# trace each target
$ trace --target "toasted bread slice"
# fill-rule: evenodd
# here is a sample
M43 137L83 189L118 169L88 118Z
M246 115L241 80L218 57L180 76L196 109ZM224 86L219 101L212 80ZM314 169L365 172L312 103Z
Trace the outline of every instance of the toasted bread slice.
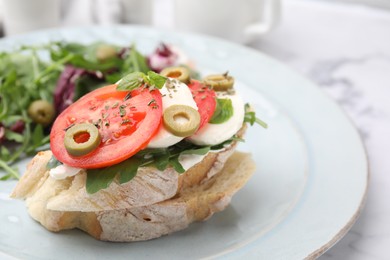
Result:
M235 152L226 162L222 170L215 174L212 178L204 179L198 183L181 189L174 197L157 203L143 206L106 210L88 211L63 211L53 210L48 208L51 198L73 183L69 180L57 181L48 177L39 189L31 188L26 201L30 215L50 231L57 231L76 228L83 230L99 240L122 242L145 240L154 238L186 228L191 222L205 220L215 213L224 209L229 203L234 193L238 191L248 180L254 171L255 165L248 154Z
M51 157L51 151L39 152L32 160L27 168L26 172L18 183L10 197L34 200L34 198L46 198L46 208L51 210L64 211L78 211L89 212L107 210L116 210L149 205L172 198L182 189L198 184L203 180L210 177L221 169L227 159L234 150L234 144L224 150L214 153L210 153L199 163L187 170L184 174L180 175L172 168L161 171L151 167L141 167L138 171L136 176L130 181L124 184L119 184L117 180L113 181L108 188L93 194L88 194L85 189L86 175L87 173L83 170L73 177L69 177L63 180L55 180L49 176L46 165ZM55 191L50 187L56 187Z

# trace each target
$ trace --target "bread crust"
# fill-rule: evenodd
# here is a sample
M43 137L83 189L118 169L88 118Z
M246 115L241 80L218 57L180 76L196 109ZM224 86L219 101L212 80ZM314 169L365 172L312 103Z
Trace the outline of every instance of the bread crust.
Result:
M234 152L237 142L233 142L229 147L216 152L211 152L199 163L187 170L184 174L180 175L171 168L164 171L159 171L153 168L141 168L137 174L130 182L123 184L114 181L109 187L94 194L87 194L85 188L86 172L82 171L75 176L60 180L56 180L50 177L46 166L52 155L50 151L38 153L29 164L27 170L13 191L10 197L25 199L29 214L49 230L56 232L63 230L77 228L82 230L99 240L123 242L146 240L156 238L186 228L191 222L206 220L215 213L226 208L235 192L242 188L255 170L255 164L248 154ZM244 128L239 132L243 135Z
M63 230L78 228L86 232L97 239L106 241L121 242L139 241L152 239L184 229L192 222L206 220L211 217L214 213L221 211L226 208L229 204L233 195L248 181L255 169L255 165L249 154L235 152L229 159L222 170L206 181L199 184L182 190L173 198L158 203L145 206L114 210L108 210L92 212L70 211L53 211L45 207L45 199L41 194L37 193L39 199L31 197L26 199L28 211L33 218L39 222L49 230L56 232ZM56 190L61 184L57 184L50 182L46 184Z

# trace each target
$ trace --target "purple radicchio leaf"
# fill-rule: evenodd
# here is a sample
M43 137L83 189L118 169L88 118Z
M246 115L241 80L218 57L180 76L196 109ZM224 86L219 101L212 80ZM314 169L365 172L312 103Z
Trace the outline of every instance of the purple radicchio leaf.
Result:
M161 43L152 54L147 57L148 66L154 71L158 73L162 71L163 69L167 67L174 66L179 58L177 53L173 51L171 47L170 46L163 43Z
M5 128L1 122L0 123L0 145L5 139Z
M86 69L77 68L71 65L67 65L61 74L57 82L56 88L54 92L54 104L57 114L60 114L64 110L71 104L73 103L75 94L75 88L77 79L82 75L86 73Z
M10 130L17 133L18 133L22 134L25 128L25 122L23 120L19 120L17 121L13 124L11 125Z

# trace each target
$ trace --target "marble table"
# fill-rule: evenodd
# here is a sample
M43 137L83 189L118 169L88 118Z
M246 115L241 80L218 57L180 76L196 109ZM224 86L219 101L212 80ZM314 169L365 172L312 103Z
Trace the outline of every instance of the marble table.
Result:
M345 237L323 255L319 259L352 259L356 260L365 259L390 259L390 205L389 201L390 195L390 48L390 12L361 5L345 4L334 2L299 0L284 1L283 12L283 19L277 29L250 45L287 64L316 83L341 106L353 121L360 132L367 150L370 167L370 181L366 205L359 218L355 224Z

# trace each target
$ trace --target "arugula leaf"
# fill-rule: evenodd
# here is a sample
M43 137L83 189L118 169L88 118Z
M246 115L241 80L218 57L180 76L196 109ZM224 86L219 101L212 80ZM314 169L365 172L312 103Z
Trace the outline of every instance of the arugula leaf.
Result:
M120 184L126 183L135 177L139 167L140 167L143 162L144 161L139 158L135 157L132 157L125 161L125 163L122 167L126 167L119 171L119 180Z
M258 118L256 116L255 112L251 110L251 108L249 104L245 104L245 111L244 122L246 122L253 126L255 122L256 123L263 127L263 128L267 129L268 127L267 123L266 123Z
M158 170L162 171L172 166L179 174L186 172L179 160L180 155L192 154L199 155L204 155L211 150L218 150L222 149L227 145L236 140L237 138L233 136L232 138L218 145L212 146L198 146L184 140L174 145L167 148L156 148L152 149L150 148L142 150L132 157L118 164L104 168L98 169L91 169L87 170L87 175L86 190L90 195L108 187L118 175L120 184L126 183L135 177L139 168L139 167L152 166L156 167Z
M100 169L94 169L88 170L87 175L86 185L86 189L89 194L93 194L99 191L99 190L107 188L111 183L114 179L117 174L116 168L113 165L112 167L108 167ZM114 165L117 166L118 168L118 165Z
M23 135L20 134L9 130L7 128L5 131L5 137L9 140L16 141L14 142L22 143L23 141Z
M193 149L185 150L184 151L180 153L180 155L191 154L200 155L204 155L208 153L210 151L211 147L209 146L205 146L205 147Z
M52 156L47 165L46 164L46 169L49 170L57 167L58 166L62 164L61 162L57 160L57 159L53 154Z
M154 155L154 164L157 169L161 171L165 170L169 164L170 153L165 153L158 156Z
M0 153L0 158L4 160L5 161L7 161L8 160L10 156L10 152L5 146L1 146Z
M40 146L44 137L43 129L42 125L38 124L37 124L33 132L32 137L32 141L34 146Z
M97 193L99 190L107 188L112 182L117 175L119 175L119 182L122 184L127 182L134 178L141 164L144 163L142 159L136 157L132 157L118 164L111 166L99 169L91 169L87 170L87 174L86 189L89 194Z
M179 156L176 156L174 157L170 159L169 158L169 163L175 170L177 172L180 174L185 172L185 170L181 164L180 164L179 160Z
M233 115L234 111L231 99L217 99L217 102L215 111L212 117L209 122L209 123L214 124L221 124L229 120Z

